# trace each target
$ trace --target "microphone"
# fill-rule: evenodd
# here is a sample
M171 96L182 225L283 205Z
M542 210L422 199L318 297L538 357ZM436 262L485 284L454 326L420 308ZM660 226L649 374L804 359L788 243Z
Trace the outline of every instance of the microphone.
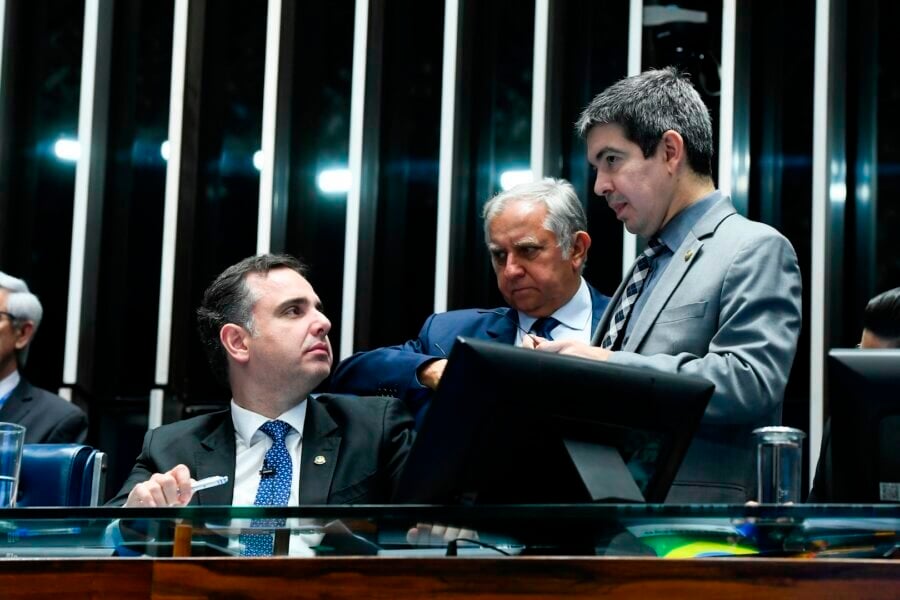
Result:
M264 461L263 465L259 472L261 477L267 477L276 475L276 470L274 467L270 467L266 461Z

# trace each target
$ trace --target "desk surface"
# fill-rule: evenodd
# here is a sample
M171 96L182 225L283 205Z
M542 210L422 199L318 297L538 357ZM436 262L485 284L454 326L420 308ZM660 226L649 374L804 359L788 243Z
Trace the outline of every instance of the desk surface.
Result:
M376 556L384 558L429 558L446 555L451 545L458 555L473 558L513 556L589 556L659 558L733 557L890 559L900 555L900 505L798 505L794 506L692 505L525 505L517 506L334 506L284 507L193 507L154 509L88 508L25 508L0 510L0 556L11 558L89 558L127 556L149 557L194 556L241 557L243 533L273 535L275 555L303 557ZM420 536L413 545L409 531L422 524L443 524L429 537ZM457 536L470 540L448 545Z

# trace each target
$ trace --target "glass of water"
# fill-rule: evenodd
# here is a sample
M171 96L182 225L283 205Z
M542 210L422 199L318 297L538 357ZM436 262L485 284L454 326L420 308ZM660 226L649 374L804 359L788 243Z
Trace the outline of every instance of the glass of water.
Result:
M757 479L758 487L757 500L761 503L783 504L800 502L802 458L802 442L805 436L803 431L788 427L772 426L757 429L753 431L757 441Z
M0 508L15 507L22 454L26 429L23 426L11 423L0 422Z

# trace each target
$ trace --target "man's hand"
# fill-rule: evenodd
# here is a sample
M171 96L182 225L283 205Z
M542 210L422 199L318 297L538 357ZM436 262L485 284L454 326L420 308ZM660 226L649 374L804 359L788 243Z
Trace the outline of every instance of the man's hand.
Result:
M423 364L418 370L417 376L420 383L425 386L433 390L436 390L447 364L447 359L436 359Z
M130 493L124 507L152 507L185 506L190 500L193 493L191 489L192 479L189 469L182 463L167 472L153 474L150 479L135 486Z
M434 523L419 523L407 532L407 542L412 545L425 546L445 545L452 540L462 538L470 540L478 540L478 533L474 530Z
M606 361L612 353L610 350L571 340L547 341L537 337L538 342L533 347L540 351L556 353L566 355L577 356L594 360L602 361Z

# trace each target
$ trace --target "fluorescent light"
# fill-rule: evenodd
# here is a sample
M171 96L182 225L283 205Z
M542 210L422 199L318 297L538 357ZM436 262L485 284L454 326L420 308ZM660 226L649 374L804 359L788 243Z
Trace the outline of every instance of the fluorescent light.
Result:
M79 158L81 154L79 142L76 139L62 138L55 142L54 147L54 152L57 158L64 161L72 162L76 162Z
M263 161L263 155L262 150L257 150L253 155L252 160L254 167L260 172L262 167Z
M167 140L161 143L160 150L160 154L164 161L168 161L170 157L170 142Z
M317 184L321 192L328 194L339 194L348 192L351 184L351 174L349 168L335 168L331 169L325 169L320 172L317 177Z
M531 170L509 170L501 173L500 180L501 189L505 191L520 184L531 182L533 179L533 174Z

